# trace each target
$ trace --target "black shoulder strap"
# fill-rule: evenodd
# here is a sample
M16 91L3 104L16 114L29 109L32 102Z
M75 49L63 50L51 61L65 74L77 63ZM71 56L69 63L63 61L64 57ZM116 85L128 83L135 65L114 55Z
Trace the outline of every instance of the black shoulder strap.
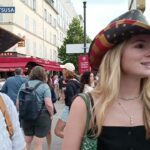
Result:
M36 90L39 86L40 85L44 82L41 81L35 85L34 90Z
M28 81L25 83L25 87L29 87Z

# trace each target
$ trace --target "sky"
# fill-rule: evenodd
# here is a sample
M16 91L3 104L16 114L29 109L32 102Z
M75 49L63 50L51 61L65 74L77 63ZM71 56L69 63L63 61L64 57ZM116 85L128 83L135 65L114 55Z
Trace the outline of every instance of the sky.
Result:
M116 18L120 15L124 13L128 10L128 0L86 0L86 32L88 36L92 39L98 34L100 30L107 26L112 20ZM83 17L83 0L71 0L77 13L77 14L81 14ZM146 2L146 9L144 13L144 14L147 18L147 19L150 23L150 0L145 0Z

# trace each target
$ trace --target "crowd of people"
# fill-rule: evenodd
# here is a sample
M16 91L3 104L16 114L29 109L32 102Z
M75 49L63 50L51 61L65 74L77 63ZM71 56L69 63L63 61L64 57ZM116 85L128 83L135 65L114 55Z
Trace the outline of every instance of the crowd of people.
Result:
M84 72L80 78L76 78L75 70L75 66L71 63L67 63L61 66L62 70L62 76L47 74L43 67L39 66L36 66L33 68L28 76L24 76L21 68L16 68L14 73L15 75L11 77L7 78L1 89L1 92L9 96L14 108L16 119L19 119L17 125L18 125L18 132L20 133L16 139L23 138L20 141L24 147L24 149L29 150L31 149L31 144L34 139L34 150L42 150L43 140L46 136L47 142L47 146L48 150L52 149L51 148L52 135L51 134L51 128L53 115L57 113L55 106L55 102L58 100L64 102L65 105L63 110L57 121L54 131L57 136L64 139L64 131L72 102L74 96L81 92L86 92L91 91L94 87L94 75L91 71ZM39 97L38 103L39 113L38 118L34 119L30 116L34 113L29 110L33 109L31 101L27 104L24 100L28 101L24 95L23 96L21 92L31 88L35 90ZM23 148L18 147L18 150L20 150ZM22 127L23 132L20 131ZM11 121L14 123L14 120ZM19 118L17 116L18 113Z
M86 71L81 74L79 78L76 77L75 68L74 64L69 62L60 66L62 69L62 75L56 74L54 76L48 75L42 66L35 66L31 71L28 77L23 77L21 68L17 68L15 72L15 76L8 78L2 87L0 95L6 106L7 116L0 112L0 127L2 132L0 132L0 140L5 139L1 145L0 150L30 150L32 142L34 138L34 150L42 150L43 138L47 138L47 144L48 150L50 150L52 138L51 131L52 120L57 111L54 104L58 100L64 102L64 107L57 121L54 131L57 136L63 139L62 150L125 150L129 149L136 150L150 150L150 144L150 78L150 28L144 16L140 10L130 10L115 19L99 32L92 42L89 53L89 60L91 67L96 72Z

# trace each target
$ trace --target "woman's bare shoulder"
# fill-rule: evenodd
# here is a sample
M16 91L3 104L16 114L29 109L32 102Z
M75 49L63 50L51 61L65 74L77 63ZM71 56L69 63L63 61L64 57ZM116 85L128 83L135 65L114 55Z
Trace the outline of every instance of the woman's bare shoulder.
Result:
M78 109L83 109L86 108L86 105L82 97L81 96L78 96L74 100L72 104L71 109L77 109L78 110ZM77 108L79 108L77 109Z

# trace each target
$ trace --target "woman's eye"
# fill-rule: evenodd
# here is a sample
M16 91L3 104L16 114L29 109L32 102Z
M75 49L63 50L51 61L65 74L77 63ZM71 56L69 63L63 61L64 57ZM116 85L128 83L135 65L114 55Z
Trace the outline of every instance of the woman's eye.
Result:
M140 43L141 44L138 44L134 47L139 48L144 48L144 44Z

